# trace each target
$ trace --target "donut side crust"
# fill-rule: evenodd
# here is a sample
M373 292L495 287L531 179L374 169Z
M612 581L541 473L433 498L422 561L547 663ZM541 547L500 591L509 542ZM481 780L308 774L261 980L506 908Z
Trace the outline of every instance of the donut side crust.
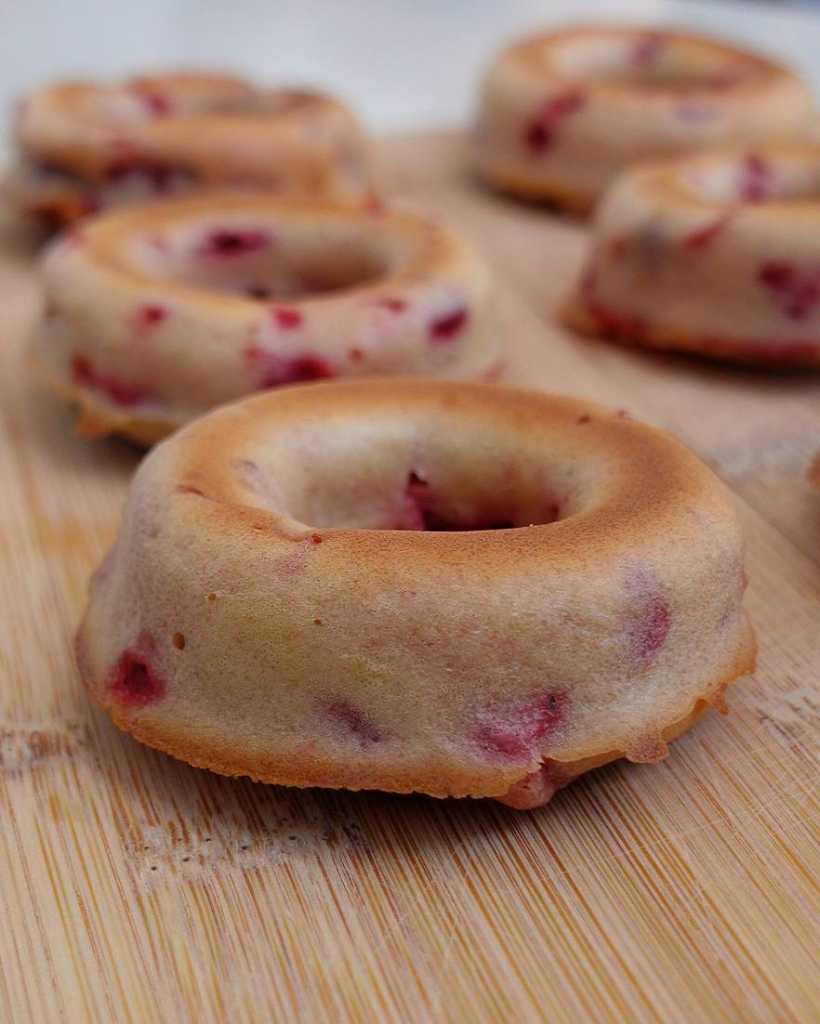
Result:
M761 346L739 340L711 336L705 337L672 330L660 326L650 325L638 335L624 332L603 332L581 297L576 294L565 301L558 311L558 319L567 328L583 336L604 339L629 347L668 352L680 352L702 356L718 361L772 368L820 367L820 339L817 344L799 343L784 343L782 347L772 344Z
M600 192L573 188L568 182L557 177L548 180L545 173L529 174L518 169L511 162L493 158L483 153L476 157L476 169L484 184L501 193L530 202L538 202L555 206L567 213L581 217L591 214L597 205Z
M430 763L428 773L392 771L375 773L363 765L352 764L343 770L337 760L318 758L315 753L301 758L288 755L287 765L272 759L250 758L241 745L215 744L211 738L195 735L187 730L135 720L112 703L101 699L104 689L95 678L83 640L81 627L75 642L76 659L83 683L97 704L110 716L117 727L142 743L196 767L231 777L248 777L257 782L300 788L316 787L353 790L374 789L398 794L419 793L438 798L457 797L490 797L502 800L510 789L508 773L499 772L498 789L485 785L477 792L468 772L457 778L450 772L448 779L436 763ZM758 646L753 629L747 619L742 642L728 672L703 682L701 691L684 717L659 725L663 744L640 757L631 751L628 758L634 762L653 763L666 757L665 744L673 741L691 729L710 707L726 713L725 692L730 684L754 671ZM565 784L587 771L626 757L628 752L621 750L603 750L574 760L544 763L556 765Z

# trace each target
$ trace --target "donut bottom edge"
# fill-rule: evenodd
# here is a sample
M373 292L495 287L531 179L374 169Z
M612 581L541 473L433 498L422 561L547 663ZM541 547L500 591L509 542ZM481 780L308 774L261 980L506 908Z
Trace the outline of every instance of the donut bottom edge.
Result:
M615 329L602 326L578 294L573 294L560 305L556 317L564 327L582 336L610 341L624 346L701 357L715 362L769 369L795 369L803 367L820 367L820 339L815 343L808 342L758 343L715 336L700 336L655 325L639 331L631 330L627 323Z
M135 409L120 409L107 402L96 400L84 390L72 384L48 363L35 348L30 354L29 364L36 380L75 411L73 433L87 442L113 436L121 437L141 447L149 448L206 411L184 418L171 418L160 415L147 415ZM506 368L506 361L502 353L493 350L480 362L476 363L463 373L463 379L488 383L500 381ZM253 391L245 395L237 395L223 404L249 397ZM309 380L281 386L311 386Z
M535 771L529 770L505 792L477 792L466 774L449 784L438 771L432 771L426 780L409 772L383 773L376 784L372 777L357 783L349 769L340 772L338 763L329 760L321 764L314 759L300 766L290 759L288 764L275 764L275 757L263 763L237 749L200 740L182 730L138 720L100 699L100 690L92 680L88 661L83 654L82 629L75 641L76 658L83 684L98 706L107 713L117 727L139 742L197 768L228 777L248 777L254 782L300 788L344 789L353 792L365 790L407 795L412 793L442 799L453 797L487 798L517 810L531 810L546 805L555 793L586 772L621 759L648 764L656 763L668 756L667 744L686 734L712 706L723 714L729 713L724 694L732 683L750 674L755 668L757 649L755 632L744 612L745 629L730 670L704 684L683 717L659 726L653 737L648 737L645 746L637 742L632 750L608 750L569 761L559 761L546 757Z
M486 186L494 191L524 201L552 206L569 214L581 217L588 215L595 209L601 190L595 191L574 187L568 182L523 172L503 161L497 162L482 156L473 160L475 174Z
M183 422L157 416L146 416L134 411L118 410L102 402L97 402L78 388L72 385L44 361L37 351L30 353L29 365L37 382L68 405L73 412L73 434L84 440L99 440L116 434L141 447L150 447L181 427Z

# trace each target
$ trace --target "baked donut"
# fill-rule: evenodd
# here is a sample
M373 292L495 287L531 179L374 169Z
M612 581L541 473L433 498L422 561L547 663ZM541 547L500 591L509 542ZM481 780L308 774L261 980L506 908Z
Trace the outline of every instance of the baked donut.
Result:
M585 401L482 384L372 379L290 388L237 402L192 423L150 453L135 476L116 545L94 577L77 647L82 678L116 723L140 740L204 768L273 783L496 798L519 808L538 806L577 774L618 757L650 762L665 756L666 742L690 726L707 704L721 704L725 686L753 667L755 642L741 602L745 583L740 532L723 485L694 455L666 434Z
M20 156L4 186L11 205L25 213L36 215L59 227L87 214L125 202L181 193L196 187L238 185L337 199L360 198L367 190L363 137L354 116L336 100L318 93L293 90L260 90L235 77L196 73L178 73L136 78L109 86L78 81L62 83L37 91L21 103L15 132Z
M656 348L684 350L722 359L779 366L820 365L820 147L771 147L762 150L716 153L645 165L624 173L599 206L593 226L591 253L575 294L564 311L565 323L580 331Z
M491 375L498 367L498 336L490 308L488 272L473 251L446 227L411 212L281 199L264 194L201 194L132 207L92 218L53 244L41 264L46 300L34 352L51 385L81 408L79 432L91 437L116 432L148 445L209 408L260 389L336 376L413 374L446 377Z
M807 131L812 103L810 91L791 72L765 58L698 35L623 27L585 26L527 37L504 50L490 68L482 86L474 154L479 172L490 184L526 198L550 200L572 211L587 212L623 167L644 159L690 151L717 143L745 144L774 139L790 139Z

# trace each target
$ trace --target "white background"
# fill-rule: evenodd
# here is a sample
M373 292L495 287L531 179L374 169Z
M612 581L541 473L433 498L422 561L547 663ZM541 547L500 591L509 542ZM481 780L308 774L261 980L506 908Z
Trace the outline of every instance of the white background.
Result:
M634 0L630 2L535 0L236 0L0 0L0 108L5 112L13 97L43 82L69 74L112 76L139 69L172 65L212 65L244 71L267 83L312 83L332 89L351 102L374 131L459 123L470 114L477 75L493 52L510 36L541 26L574 19L630 20L683 25L745 41L790 61L806 74L820 96L820 8L792 8L785 5L694 0Z

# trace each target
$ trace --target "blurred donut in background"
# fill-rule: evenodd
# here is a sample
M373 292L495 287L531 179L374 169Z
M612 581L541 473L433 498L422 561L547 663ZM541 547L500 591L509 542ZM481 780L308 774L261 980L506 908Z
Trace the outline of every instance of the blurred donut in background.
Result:
M52 387L81 409L78 431L88 437L118 432L147 445L214 406L259 390L336 377L391 375L486 377L499 369L499 334L494 317L490 276L483 262L461 238L437 221L409 212L234 192L202 194L134 206L94 217L61 236L48 250L41 265L46 307L35 340L36 360Z
M623 168L643 159L680 154L715 144L745 144L802 137L809 131L813 97L803 83L789 70L761 56L709 38L689 34L624 27L587 26L528 36L505 49L491 66L482 84L474 147L476 167L483 178L494 187L529 199L548 200L571 211L586 212Z
M284 89L260 90L242 79L220 74L180 72L134 78L120 83L65 82L40 89L21 102L14 131L18 156L4 183L5 198L14 209L59 228L87 214L132 201L184 193L196 188L237 186L269 189L279 194L311 195L340 200L360 200L369 190L364 135L354 115L337 100L317 92Z
M564 312L565 323L578 331L653 348L681 350L733 361L779 367L820 366L820 147L778 146L752 150L716 152L642 165L624 173L600 203L594 219L590 252L574 295Z

